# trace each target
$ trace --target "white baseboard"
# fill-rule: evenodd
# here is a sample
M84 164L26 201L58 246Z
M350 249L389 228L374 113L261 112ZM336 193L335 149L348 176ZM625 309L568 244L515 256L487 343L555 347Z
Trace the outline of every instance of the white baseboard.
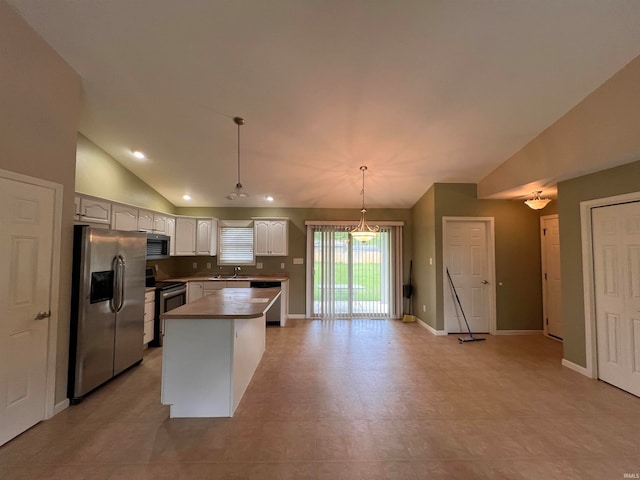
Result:
M562 366L563 366L583 375L588 377L591 378L591 376L587 368L583 367L568 360L563 358L561 362Z
M428 324L422 320L416 317L417 323L423 328L424 328L432 334L436 336L444 336L448 335L446 331L442 330L437 330L432 327Z
M307 318L305 314L288 314L287 318L288 317L290 319L303 319Z
M58 403L54 406L54 416L61 412L69 407L70 403L69 399L65 398L64 400Z
M539 335L543 334L543 330L496 330L494 334L495 335Z

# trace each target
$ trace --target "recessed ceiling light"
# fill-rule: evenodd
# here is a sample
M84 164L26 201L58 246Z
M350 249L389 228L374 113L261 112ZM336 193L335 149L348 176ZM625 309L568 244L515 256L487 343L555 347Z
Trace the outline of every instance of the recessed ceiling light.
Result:
M184 195L183 195L182 199L183 197L183 199L188 201L191 200L191 196L187 194L186 194Z
M274 199L272 196L267 196L265 197L267 201L271 202L275 200Z
M139 159L145 159L146 157L144 153L140 151L136 150L132 152L134 156L135 157Z

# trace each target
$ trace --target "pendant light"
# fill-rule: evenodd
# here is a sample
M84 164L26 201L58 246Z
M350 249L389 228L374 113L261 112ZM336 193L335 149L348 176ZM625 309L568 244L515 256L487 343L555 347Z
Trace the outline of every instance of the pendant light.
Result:
M240 179L240 126L245 124L245 120L240 117L234 117L233 120L237 127L237 137L238 141L237 152L237 183L233 191L227 194L226 198L230 200L245 198L249 198L249 194L243 191L243 186Z
M525 204L532 209L536 210L540 210L547 206L552 200L548 198L541 198L540 195L543 191L536 191L532 193L534 197L525 201Z
M349 231L352 237L362 242L366 242L374 238L380 230L379 226L370 227L367 223L365 216L367 211L365 207L365 190L364 177L367 170L367 166L361 166L360 169L362 172L362 188L361 192L362 198L361 218L357 226Z

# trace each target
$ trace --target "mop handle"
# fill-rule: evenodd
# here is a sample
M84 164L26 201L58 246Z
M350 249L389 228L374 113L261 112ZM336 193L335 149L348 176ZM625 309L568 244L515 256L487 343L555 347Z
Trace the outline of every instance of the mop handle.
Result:
M453 291L461 311L470 336L472 336L471 332L464 310L462 306L455 287L452 280L451 276L449 272L448 267L446 267L446 271L450 285Z

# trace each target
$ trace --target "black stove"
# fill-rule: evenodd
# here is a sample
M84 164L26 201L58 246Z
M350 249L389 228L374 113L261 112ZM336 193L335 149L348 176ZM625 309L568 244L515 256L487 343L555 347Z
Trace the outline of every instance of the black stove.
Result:
M146 274L145 287L156 287L156 290L168 290L177 287L182 287L186 285L186 282L176 281L157 281L155 277L155 272L153 268L146 268Z
M170 290L177 287L182 287L186 285L186 283L185 282L177 281L156 281L154 286L156 287L156 290L167 291L165 290Z

